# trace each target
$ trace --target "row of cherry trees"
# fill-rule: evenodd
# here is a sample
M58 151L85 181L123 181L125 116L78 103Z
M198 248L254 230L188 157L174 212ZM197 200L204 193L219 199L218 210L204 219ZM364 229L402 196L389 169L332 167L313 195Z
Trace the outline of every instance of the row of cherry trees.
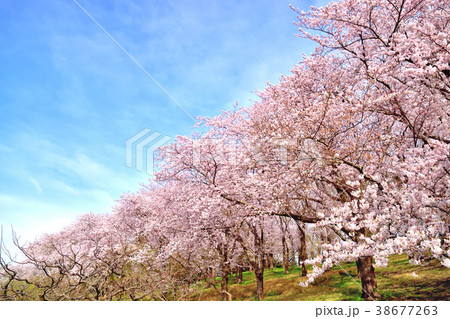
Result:
M308 13L298 12L298 23L302 35L318 43L316 51L292 69L292 74L259 93L260 101L250 107L224 113L216 118L202 120L202 124L208 131L201 136L179 137L176 143L162 150L161 159L165 164L157 176L160 181L175 181L192 189L191 200L214 210L228 202L245 209L245 215L283 216L333 230L341 239L323 246L324 252L314 260L322 265L315 268L306 285L330 267L343 261L356 260L364 298L373 299L378 297L372 261L381 266L386 265L389 255L406 252L413 262L439 257L446 266L449 262L450 104L450 59L448 38L450 21L450 2L427 0L368 0L348 1L328 4L325 8L314 8Z
M301 285L307 285L333 266L344 261L356 261L364 299L370 300L379 298L373 264L384 267L392 254L407 253L413 263L437 257L445 266L450 266L449 203L450 175L450 46L448 40L450 21L450 0L342 0L304 13L297 10L300 35L316 42L318 46L311 56L306 57L275 85L270 85L259 93L260 100L250 107L233 109L213 118L200 118L198 125L204 133L188 137L179 135L175 142L161 149L158 155L161 166L153 183L136 194L123 195L111 216L86 215L71 228L57 235L50 235L26 248L28 269L47 283L29 282L28 278L3 261L3 272L8 275L4 285L25 295L30 285L40 287L54 298L68 299L83 295L82 289L88 290L90 296L117 298L126 294L130 299L184 297L198 280L222 275L221 294L229 301L228 278L233 271L249 267L256 273L258 299L263 298L263 271L274 256L283 256L287 268L288 250L296 250L306 275L306 263L313 264L313 271ZM324 238L316 252L307 254L306 244L312 229Z
M235 282L242 282L243 270L252 270L259 276L257 294L259 300L263 297L263 272L265 268L273 268L276 262L283 264L287 273L295 260L295 251L305 251L304 243L299 240L298 226L289 219L263 216L250 216L238 211L229 204L224 207L220 214L208 217L204 211L188 208L189 198L173 185L163 187L145 187L139 193L123 195L111 215L85 214L70 226L55 234L46 235L31 243L22 245L15 239L23 257L13 257L4 246L0 254L1 278L1 299L12 300L184 300L208 287L218 290L224 300L233 300L228 290L228 284L234 273ZM216 275L222 278L219 288L216 282ZM237 221L236 214L244 214Z

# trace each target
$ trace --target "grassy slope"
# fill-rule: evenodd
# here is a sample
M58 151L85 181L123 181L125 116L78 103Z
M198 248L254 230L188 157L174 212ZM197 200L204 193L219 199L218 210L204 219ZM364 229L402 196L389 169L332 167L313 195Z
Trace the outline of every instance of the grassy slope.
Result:
M391 257L388 267L376 269L377 283L383 300L450 300L450 270L444 267L436 260L429 262L424 265L411 265L405 255ZM265 300L360 300L361 289L358 285L359 281L356 277L356 263L348 263L334 268L326 273L313 284L306 288L299 287L298 283L304 279L299 276L299 269L295 269L288 275L284 275L284 269L280 268L265 271L264 278L264 284ZM244 272L242 284L231 284L229 290L234 300L255 300L256 286L254 274L249 272ZM192 300L221 300L220 293L212 288L207 288L192 297ZM216 287L220 290L220 278L218 278ZM353 279L348 276L345 271L352 275ZM418 277L412 276L413 271Z

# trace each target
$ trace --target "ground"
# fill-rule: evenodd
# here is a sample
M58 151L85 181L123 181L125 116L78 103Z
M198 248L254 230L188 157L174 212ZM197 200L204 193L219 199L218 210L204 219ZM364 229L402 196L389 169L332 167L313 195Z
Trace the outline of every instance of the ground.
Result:
M378 288L383 300L450 300L450 269L443 266L437 260L429 261L422 265L411 265L406 255L392 256L387 267L376 269ZM305 277L300 277L300 268L295 268L286 275L283 268L275 268L271 270L266 270L264 276L264 290L265 296L263 300L309 300L328 301L351 300L360 300L361 290L355 263L347 263L334 268L326 273L313 284L305 288L299 286L298 282L303 281ZM233 279L230 279L229 291L232 295L233 300L256 300L256 285L254 273L244 271L242 284L233 284ZM217 289L202 287L190 300L221 300L220 287L220 278L217 278ZM351 279L347 274L352 275Z

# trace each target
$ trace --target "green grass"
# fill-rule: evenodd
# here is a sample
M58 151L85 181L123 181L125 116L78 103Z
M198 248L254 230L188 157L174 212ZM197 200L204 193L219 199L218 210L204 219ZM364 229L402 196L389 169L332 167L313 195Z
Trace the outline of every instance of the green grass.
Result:
M264 277L264 290L265 296L263 300L316 300L321 301L352 300L350 301L361 300L361 290L355 263L346 263L327 272L313 284L306 288L300 287L298 283L306 278L300 276L301 270L297 268L293 269L289 274L285 274L284 268L275 268L271 270L265 270ZM383 300L450 300L450 270L441 265L437 260L427 262L423 265L410 265L406 255L391 256L388 267L376 269L376 273L378 288ZM229 290L234 300L256 300L256 285L254 273L244 272L242 284L234 284L231 278ZM190 300L221 300L220 287L220 278L216 278L218 291L213 288L206 288L192 296ZM413 271L418 277L412 276ZM351 274L352 278L345 273Z

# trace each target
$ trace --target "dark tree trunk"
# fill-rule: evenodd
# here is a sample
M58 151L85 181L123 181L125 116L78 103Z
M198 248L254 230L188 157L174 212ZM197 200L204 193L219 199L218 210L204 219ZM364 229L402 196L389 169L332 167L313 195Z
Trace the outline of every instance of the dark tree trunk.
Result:
M299 267L301 264L302 272L302 276L306 276L307 274L307 270L306 266L304 262L307 258L306 243L306 235L303 229L300 225L298 225L300 244L300 246L298 250L298 257Z
M256 254L255 263L255 274L257 285L257 299L262 301L264 294L263 284L264 264L264 238L264 234L261 225L259 225L260 229L260 236L258 236L258 232L256 228L254 234L254 241Z
M368 300L376 300L380 298L380 294L376 290L377 286L373 264L372 256L368 256L364 257L359 257L356 263L357 265L358 275L361 281L362 285L362 298L367 301Z
M307 276L308 273L306 265L303 261L301 266L302 268L302 276Z
M256 296L257 294L257 300L262 300L264 296L263 282L264 278L263 277L265 265L264 242L264 234L261 222L262 217L261 216L256 226L255 223L251 223L247 221L246 222L254 238L254 249L252 252L253 254L251 255L246 252L247 258L250 268L254 270L256 279L257 287ZM245 246L241 243L245 251L246 250Z
M273 253L269 253L268 255L269 269L272 270L273 270L274 266L274 257Z
M280 226L282 234L281 240L282 242L282 251L283 257L282 255L283 260L282 263L286 274L289 274L289 250L286 238L286 235L288 232L287 224L283 217L278 218L280 222Z
M222 275L221 286L222 296L222 300L227 301L231 301L231 295L228 291L228 273L226 272Z
M298 266L301 267L301 276L306 276L308 272L307 273L307 268L305 263L304 262L305 259L307 259L306 252L306 250L304 250L301 248L299 248L298 253Z
M288 248L285 236L283 234L282 239L283 259L283 265L286 274L289 274L289 248Z
M219 247L219 252L221 253L222 257L222 273L221 282L222 300L227 301L231 301L231 295L228 291L229 274L230 275L231 274L231 270L228 259L228 245L226 244L220 244ZM225 233L227 237L228 237L228 233Z
M257 298L259 301L263 299L264 295L263 282L263 276L264 270L265 269L261 268L257 270L255 270L255 274L257 285Z
M229 277L230 273L231 275L231 270L229 266L226 263L223 267L222 272L221 282L222 300L227 301L231 301L232 299L228 289ZM226 255L225 253L225 257L227 257Z
M216 270L215 268L211 268L210 277L211 282L215 284L216 280Z
M205 275L207 283L214 285L215 283L215 275L214 271L212 267L208 267L208 268Z
M297 265L296 264L296 259L295 261L296 255L295 248L292 236L289 233L288 239L289 239L290 247L288 243L288 246L287 244L288 249L288 253L290 270L294 270ZM289 247L293 248L291 249L289 249Z
M240 267L238 269L238 282L236 283L241 284L242 284L243 280L243 269L244 268Z

